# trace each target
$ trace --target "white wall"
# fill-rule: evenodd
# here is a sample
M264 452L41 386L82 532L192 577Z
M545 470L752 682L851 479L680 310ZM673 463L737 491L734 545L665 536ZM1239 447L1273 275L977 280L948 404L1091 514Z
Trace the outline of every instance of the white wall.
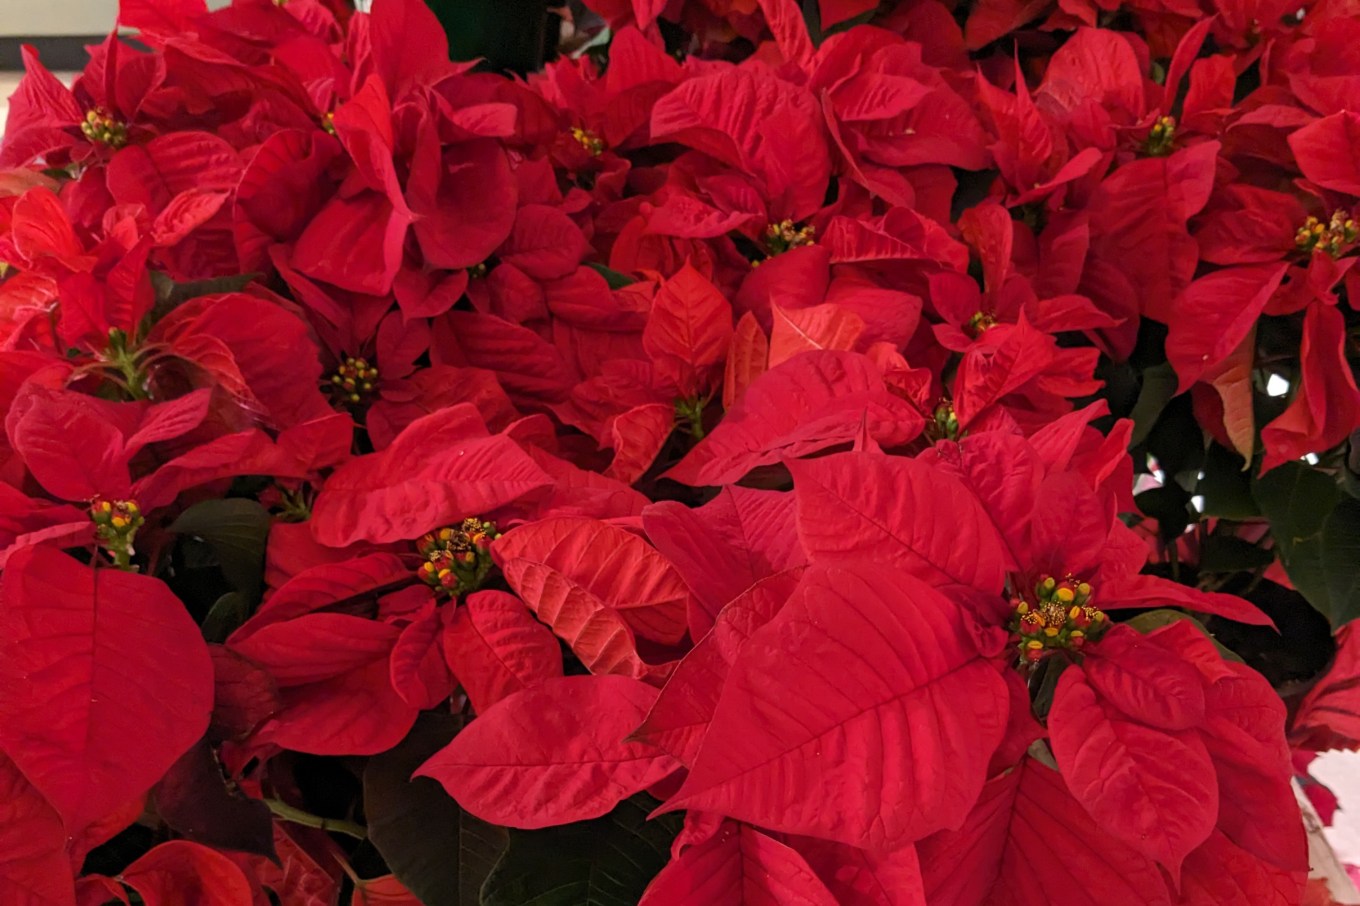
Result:
M0 0L0 36L95 35L107 33L112 27L117 14L118 0ZM228 6L229 0L209 0L209 7Z
M118 4L117 0L0 0L0 35L91 35L105 33L111 28L115 20Z

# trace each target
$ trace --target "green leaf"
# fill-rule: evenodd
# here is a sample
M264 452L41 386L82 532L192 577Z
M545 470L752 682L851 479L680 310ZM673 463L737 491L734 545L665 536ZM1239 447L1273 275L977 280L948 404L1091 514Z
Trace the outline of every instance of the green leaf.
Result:
M1227 660L1243 664L1243 659L1236 653L1219 642L1198 619L1180 611L1168 609L1159 609L1140 614L1126 621L1127 625L1146 635L1178 621L1188 621L1216 646L1221 656Z
M1349 435L1346 447L1346 451L1341 470L1345 490L1353 496L1360 497L1360 428L1358 428Z
M1243 457L1214 442L1208 450L1202 468L1203 476L1198 480L1196 492L1204 498L1204 515L1243 521L1259 517L1261 513L1252 493L1251 476Z
M1172 399L1161 412L1148 434L1146 443L1147 449L1156 459L1168 478L1180 479L1188 474L1192 482L1205 457L1205 439L1204 434L1195 417L1189 394Z
M545 0L426 0L447 33L451 59L465 61L483 58L494 70L509 70L523 74L541 69L550 43L555 44L555 34L549 35L549 17Z
M1274 560L1273 554L1241 538L1230 536L1212 535L1207 538L1201 551L1198 565L1201 572L1224 573L1249 572L1268 565Z
M202 296L242 291L250 284L264 275L252 273L185 282L177 282L163 272L151 271L150 276L155 298L152 310L148 316L148 323L154 324L176 307L188 301Z
M1046 662L1039 688L1034 698L1033 709L1035 716L1042 721L1046 720L1051 708L1056 690L1058 680L1063 672L1071 665L1071 661L1064 658L1051 657Z
M510 830L510 845L480 891L483 906L636 906L647 885L669 860L669 846L681 827L681 819L672 813L648 822L646 817L658 803L641 793L623 802L607 815L594 820L535 831Z
M1145 441L1168 402L1174 397L1178 384L1178 378L1169 362L1164 362L1158 365L1148 368L1143 372L1142 385L1137 399L1129 415L1134 420L1134 427L1129 446L1135 446Z
M250 599L239 592L232 591L222 595L212 606L202 622L201 629L205 641L215 644L222 644L238 628L246 622L253 610Z
M1190 494L1178 484L1171 482L1162 487L1155 488L1136 495L1135 502L1142 513L1157 520L1159 533L1163 539L1171 541L1183 534L1191 519Z
M272 520L267 510L258 502L244 498L228 498L203 501L185 510L168 529L172 532L196 537L212 547L223 575L232 586L252 601L258 599L262 583L265 548Z
M1328 475L1299 462L1288 462L1272 470L1253 483L1253 494L1263 515L1269 519L1278 557L1295 588L1336 626L1323 559L1323 527L1329 515L1339 502L1341 494L1334 480Z
M454 738L462 723L459 717L429 712L422 714L408 736L393 749L370 759L363 773L364 804L369 840L382 856L394 875L426 905L478 903L479 890L506 846L506 831L469 815L452 800L437 781L423 777L411 779L415 770Z
M1331 512L1324 523L1322 533L1321 558L1326 578L1330 608L1328 615L1334 630L1360 616L1360 500L1348 498L1341 501Z
M589 263L588 266L604 277L611 290L616 290L638 283L637 279L597 263Z

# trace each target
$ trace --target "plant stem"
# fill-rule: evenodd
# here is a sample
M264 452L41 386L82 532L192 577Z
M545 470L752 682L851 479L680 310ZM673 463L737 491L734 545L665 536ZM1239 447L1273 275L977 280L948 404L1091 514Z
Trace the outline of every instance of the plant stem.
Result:
M274 815L286 821L331 832L340 833L362 840L367 838L366 828L356 823L341 819L325 818L302 810L276 799L265 799L264 801Z

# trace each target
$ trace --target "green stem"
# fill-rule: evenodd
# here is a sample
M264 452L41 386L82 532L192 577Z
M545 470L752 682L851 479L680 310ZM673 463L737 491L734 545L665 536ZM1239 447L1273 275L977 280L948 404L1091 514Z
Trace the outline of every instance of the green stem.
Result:
M264 801L274 815L286 821L331 832L344 834L362 840L367 838L367 832L364 827L356 823L341 819L324 818L294 807L276 799L265 799Z
M126 360L120 360L117 364L124 378L129 395L135 400L150 400L145 388L146 380L134 363Z

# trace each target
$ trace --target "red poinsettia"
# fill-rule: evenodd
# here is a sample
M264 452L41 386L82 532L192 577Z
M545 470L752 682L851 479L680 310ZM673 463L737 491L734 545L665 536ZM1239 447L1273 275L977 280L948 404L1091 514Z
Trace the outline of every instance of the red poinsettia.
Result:
M376 0L362 13L330 0L122 0L119 26L68 88L27 49L0 156L0 595L0 903L252 904L613 902L937 906L1038 903L1299 906L1308 863L1291 774L1316 748L1356 746L1353 633L1360 393L1354 380L1360 63L1353 10L1339 0L1297 9L1228 0L872 3L859 0L602 0L566 30L575 49L522 80L451 60L442 20L419 0Z

